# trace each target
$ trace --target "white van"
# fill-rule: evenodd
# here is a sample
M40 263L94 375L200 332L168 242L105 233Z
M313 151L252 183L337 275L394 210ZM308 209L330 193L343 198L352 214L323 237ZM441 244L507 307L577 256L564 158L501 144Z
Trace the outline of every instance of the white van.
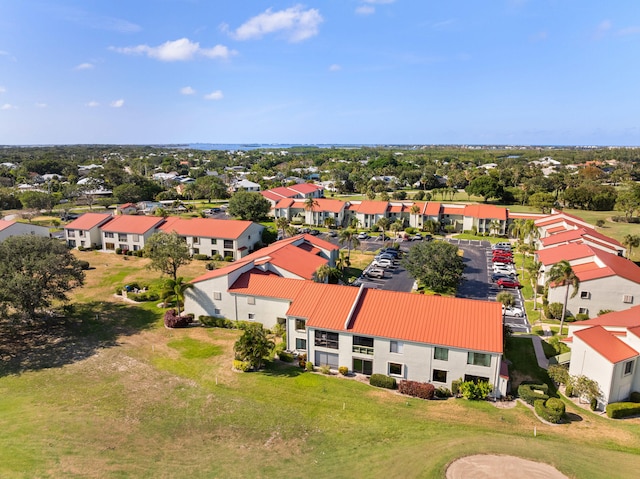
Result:
M511 243L507 242L500 242L493 245L492 244L492 249L494 250L498 249L503 250L511 250Z

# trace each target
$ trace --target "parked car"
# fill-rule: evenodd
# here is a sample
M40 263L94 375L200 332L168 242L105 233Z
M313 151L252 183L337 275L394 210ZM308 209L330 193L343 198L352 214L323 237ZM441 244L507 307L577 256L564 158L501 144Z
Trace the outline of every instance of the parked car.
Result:
M381 253L375 257L376 260L381 259L388 259L392 261L396 260L398 258L392 254L385 252L386 253Z
M517 276L517 274L514 268L513 267L495 266L493 268L493 272L495 273L504 274L510 276Z
M496 283L500 288L519 288L522 286L521 285L517 280L513 279L509 279L501 278L503 279L499 279Z
M431 241L433 240L433 236L431 234L427 234L424 236L424 240L427 241Z
M374 268L370 268L365 274L367 276L373 278L384 278L385 274L385 273L384 269L375 267Z
M511 250L511 243L507 242L500 242L493 245L492 246L492 250L501 249Z
M511 275L509 275L505 273L493 273L491 276L491 281L495 283L496 282L500 279L502 278L507 279L511 279L514 277Z
M333 230L331 230L326 233L328 235L326 236L333 237L337 237L337 232Z
M358 241L359 240L365 240L370 238L370 237L367 233L363 232L359 233L357 236Z
M496 257L502 257L513 258L513 254L509 252L494 252L492 256L495 258Z
M395 259L399 258L400 254L400 251L394 248L385 248L380 251L380 254L388 254L394 256Z
M311 229L309 232L310 235L316 236L320 234L320 231L316 229Z
M421 241L423 238L421 234L419 233L417 233L411 237L411 240L414 241Z
M508 257L493 257L491 261L495 264L513 264L513 259Z
M389 268L393 266L393 261L388 259L380 258L382 259L375 259L372 263L373 266L376 266L384 268Z
M508 316L521 317L523 316L523 311L521 308L515 307L505 307L503 304L502 310L504 315Z

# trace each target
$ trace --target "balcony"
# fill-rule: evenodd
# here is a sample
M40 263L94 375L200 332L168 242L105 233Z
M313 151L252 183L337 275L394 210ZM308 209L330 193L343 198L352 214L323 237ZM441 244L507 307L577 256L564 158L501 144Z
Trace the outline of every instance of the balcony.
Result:
M374 355L374 348L372 347L356 345L353 345L352 350L353 353L368 355Z

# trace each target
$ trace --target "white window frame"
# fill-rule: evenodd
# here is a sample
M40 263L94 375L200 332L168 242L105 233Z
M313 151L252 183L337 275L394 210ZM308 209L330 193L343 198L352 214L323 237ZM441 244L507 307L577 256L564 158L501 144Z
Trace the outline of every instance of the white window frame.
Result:
M404 377L405 367L404 363L388 362L387 367L388 375L392 377ZM401 370L399 374L391 372L391 365L399 365Z
M403 354L404 343L401 341L397 341L394 340L390 341L390 353L399 354Z
M633 374L634 366L634 360L629 360L631 361L627 361L624 363L623 372L623 376L627 376ZM627 367L629 367L630 371L627 372Z
M585 299L587 300L591 298L591 296L590 292L586 291L582 291L580 294L580 299Z
M252 321L255 320L255 313L248 313L248 320Z
M623 303L628 304L633 304L633 295L623 295Z
M214 291L213 294L213 299L217 301L220 301L222 298L222 293L218 291Z

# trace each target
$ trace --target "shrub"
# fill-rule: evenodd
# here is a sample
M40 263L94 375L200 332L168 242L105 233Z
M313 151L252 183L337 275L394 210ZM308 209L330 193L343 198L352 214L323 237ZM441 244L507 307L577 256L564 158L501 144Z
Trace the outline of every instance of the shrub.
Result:
M541 400L545 401L549 399L548 392L548 386L545 384L521 384L518 388L518 394L522 400L524 400L528 405L534 406L534 402L537 400Z
M565 394L568 398L569 397L573 396L573 385L570 383L569 382L566 386L565 390Z
M592 398L590 401L590 408L592 411L596 411L598 405L598 401L597 398Z
M405 233L409 235L415 235L417 232L417 228L413 227L409 227L405 228Z
M635 391L630 394L630 402L636 403L640 403L640 392Z
M305 369L307 361L307 356L306 354L302 354L298 356L298 363L301 368Z
M569 375L568 370L566 367L559 365L551 365L548 369L548 375L555 383L560 384L565 384L565 385L569 383Z
M305 361L305 370L310 372L314 371L314 366L312 362L310 361Z
M249 361L245 361L234 359L233 362L233 367L234 369L239 371L246 372L250 370L251 369L251 365Z
M460 384L460 391L462 395L465 399L472 400L485 400L492 391L493 389L492 385L488 382L484 381L479 381L477 384L472 381L465 381Z
M560 319L562 315L563 305L562 303L556 302L557 303L552 303L548 304L548 308L545 311L546 316L548 310L548 316L552 319Z
M217 253L213 255L212 258L213 261L222 261L223 259L223 257L219 254Z
M127 256L133 256L133 253L135 253L131 250L127 250L126 253Z
M122 287L120 286L118 286L114 288L114 293L117 295L121 295L122 293Z
M341 375L346 376L348 373L348 367L346 366L340 366L338 369L338 371Z
M178 316L175 309L171 309L165 312L164 319L164 323L166 327L171 328L182 328L187 327L193 318L188 316Z
M205 264L205 269L210 271L215 269L216 267L214 263L212 262L210 262Z
M278 353L278 356L281 361L289 363L293 362L294 358L292 353L288 353L288 352L283 351Z
M560 399L554 398L550 398L546 400L538 399L534 401L534 409L537 415L548 422L555 424L559 423L562 419L565 413L565 405Z
M328 375L331 373L329 365L323 365L319 367L322 374Z
M459 380L453 380L452 383L451 388L451 392L453 396L458 396L460 393L460 384L463 382L462 379L457 379Z
M225 256L224 259L224 261L228 262L232 262L233 261L233 257L231 256Z
M606 413L608 417L616 419L621 418L632 416L640 415L640 404L632 402L619 402L617 403L611 403L606 406Z
M121 248L116 248L115 252L117 255L121 255L123 251Z
M575 316L575 320L578 321L588 320L589 319L589 315L584 313L579 313Z
M452 392L447 388L443 386L439 387L440 388L435 389L435 396L438 398L447 398L452 396Z
M370 378L370 384L373 386L389 389L396 389L397 386L396 379L382 374L373 374Z
M199 260L204 261L209 259L209 257L207 255L203 254L195 254L191 257L195 260Z
M398 388L400 393L419 398L424 399L433 399L435 392L435 388L432 384L414 381L403 380L399 382Z

